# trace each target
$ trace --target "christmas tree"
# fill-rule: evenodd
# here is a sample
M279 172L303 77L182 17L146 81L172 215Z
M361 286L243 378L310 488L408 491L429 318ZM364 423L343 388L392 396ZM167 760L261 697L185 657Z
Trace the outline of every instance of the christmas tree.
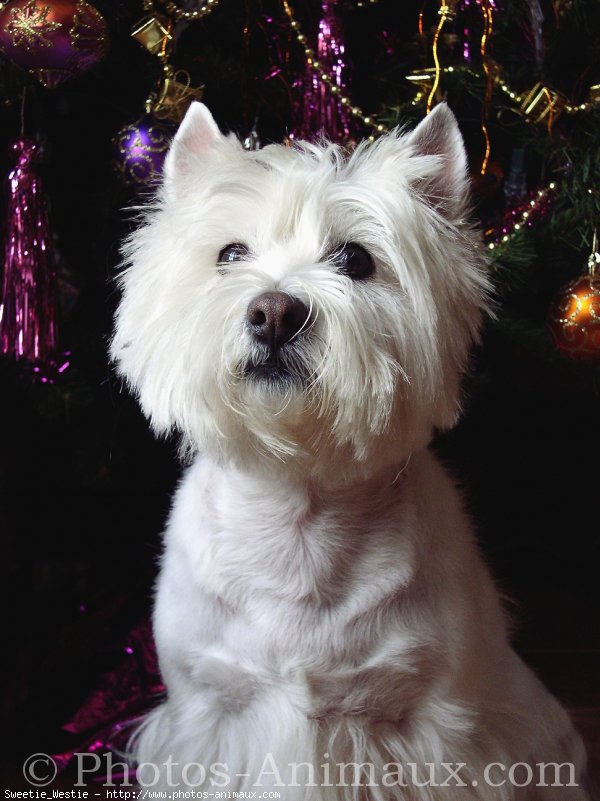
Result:
M592 0L465 0L416 2L328 0L291 4L284 0L211 0L69 3L11 0L0 6L0 163L6 179L0 335L4 422L0 436L2 580L10 646L3 703L11 741L4 755L6 778L20 786L22 760L32 752L66 753L133 708L98 709L108 699L127 693L142 705L157 686L148 672L147 635L137 627L148 611L161 529L179 470L175 443L154 441L139 411L115 378L107 358L121 240L135 224L135 209L150 198L170 140L192 99L203 99L223 129L237 133L248 148L322 134L351 148L364 137L374 139L396 125L410 127L444 99L455 112L467 145L473 191L473 213L484 232L496 302L466 382L463 421L434 444L463 484L489 562L503 589L518 602L516 644L550 687L570 705L587 740L593 764L600 764L600 696L591 679L600 669L597 574L600 554L593 511L597 484L595 458L600 442L600 274L595 275L600 255L600 6ZM79 711L89 697L97 699L94 713Z

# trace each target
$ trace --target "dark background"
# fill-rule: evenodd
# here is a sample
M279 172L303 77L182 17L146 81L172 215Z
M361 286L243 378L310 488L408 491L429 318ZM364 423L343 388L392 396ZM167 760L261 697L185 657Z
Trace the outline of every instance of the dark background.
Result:
M5 651L2 686L5 774L18 776L23 758L34 751L57 752L75 743L62 729L105 673L120 665L128 631L148 612L161 532L179 471L173 442L156 442L133 401L122 390L107 364L106 349L116 297L113 285L120 241L130 224L125 208L138 200L111 169L112 139L119 129L142 115L145 99L158 73L157 61L129 37L131 25L143 15L141 3L96 3L110 27L111 47L104 61L89 73L50 92L38 86L6 61L1 61L0 175L9 173L8 141L18 136L22 86L26 84L25 132L45 143L39 172L44 181L58 253L61 347L71 352L72 366L54 386L35 384L26 368L3 358L0 364L0 571ZM598 614L600 409L597 366L574 364L556 355L544 328L547 309L560 284L581 272L586 258L567 249L558 269L545 270L543 242L530 280L506 299L512 322L524 316L540 330L535 343L499 311L499 320L488 324L466 385L465 414L457 429L438 438L436 447L461 484L488 562L511 603L517 648L554 691L571 707L596 759L600 749L600 627ZM205 100L222 127L247 135L257 115L262 142L281 139L293 124L289 95L298 89L290 78L264 79L275 56L272 42L288 28L277 4L222 2L205 21L191 25L182 34L173 63L188 68L196 84L205 83ZM414 33L420 2L385 0L365 9L341 6L353 79L352 97L368 114L412 96L403 77L415 66ZM478 158L478 116L466 114L460 119L472 160ZM314 30L319 11L318 2L298 3L297 11L307 34ZM510 156L506 133L498 127L494 156L506 171ZM486 222L501 198L476 197L477 211ZM543 168L533 157L529 167L532 189ZM294 49L297 75L303 55ZM580 51L570 50L568 58L576 61ZM264 22L270 11L278 22ZM560 62L554 74L565 76Z

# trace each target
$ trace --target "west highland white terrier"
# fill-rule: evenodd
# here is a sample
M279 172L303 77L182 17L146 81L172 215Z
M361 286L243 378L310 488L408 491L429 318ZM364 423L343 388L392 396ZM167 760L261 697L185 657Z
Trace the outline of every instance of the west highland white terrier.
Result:
M179 432L186 456L194 458L178 488L166 532L154 612L154 631L167 697L144 721L135 739L139 784L167 789L192 788L204 792L299 800L506 801L583 801L584 748L565 711L510 648L504 612L455 487L427 447L435 430L453 426L460 409L460 380L489 299L482 238L469 221L465 149L454 115L442 103L409 134L397 130L349 151L327 142L272 145L246 152L235 137L222 135L206 107L194 102L173 141L157 198L128 242L112 354L157 433Z

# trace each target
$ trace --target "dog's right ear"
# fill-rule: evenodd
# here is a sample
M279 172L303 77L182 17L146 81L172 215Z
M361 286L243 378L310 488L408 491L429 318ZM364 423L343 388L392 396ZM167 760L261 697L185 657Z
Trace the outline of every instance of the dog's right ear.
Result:
M216 144L224 138L208 108L203 103L193 102L190 106L174 138L166 158L163 171L166 184L170 184L179 178L189 175L192 171L194 166L210 155Z
M431 206L449 217L462 213L465 199L468 195L467 157L463 140L456 118L446 103L440 103L427 115L407 137L405 141L411 146L413 156L420 157L433 158L438 165L428 175L427 170L414 182L414 186L419 195Z

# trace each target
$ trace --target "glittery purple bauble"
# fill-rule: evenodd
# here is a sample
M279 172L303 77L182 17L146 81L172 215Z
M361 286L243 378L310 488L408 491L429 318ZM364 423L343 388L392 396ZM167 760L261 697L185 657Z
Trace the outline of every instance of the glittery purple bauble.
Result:
M5 5L0 12L0 50L17 65L33 74L45 85L52 88L78 73L86 71L105 54L108 39L106 22L96 8L83 0L13 0Z
M158 120L149 113L135 123L124 128L117 134L114 141L116 152L114 166L120 174L124 183L130 186L140 187L147 186L161 174L162 166L176 128L175 126Z

